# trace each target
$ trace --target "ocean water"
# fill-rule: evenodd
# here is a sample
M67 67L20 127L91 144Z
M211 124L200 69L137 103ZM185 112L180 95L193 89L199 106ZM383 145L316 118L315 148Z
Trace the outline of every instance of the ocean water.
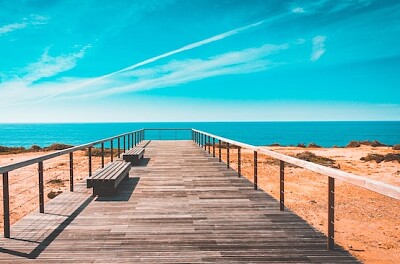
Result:
M376 140L389 145L400 143L400 121L360 122L215 122L175 123L95 123L41 124L0 124L0 146L18 146L29 147L33 145L46 146L56 143L78 145L143 128L194 128L242 142L254 145L266 145L274 143L279 143L283 145L296 145L301 142L307 144L312 142L325 147L330 147L334 145L345 146L350 140ZM146 139L190 139L190 131L146 131Z

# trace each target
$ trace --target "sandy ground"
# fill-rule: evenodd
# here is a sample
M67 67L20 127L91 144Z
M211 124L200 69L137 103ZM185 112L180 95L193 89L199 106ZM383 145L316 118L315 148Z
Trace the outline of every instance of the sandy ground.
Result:
M36 164L9 172L10 213L10 218L11 224L13 223L33 210L38 210L39 202L38 193L39 195L38 178L38 165ZM48 194L52 192L56 193L61 192L69 191L70 182L69 177L69 155L64 155L50 160L44 161L44 194L45 202L49 200ZM87 177L88 173L88 156L86 156L84 151L74 152L74 183L78 182ZM0 166L16 162L25 160L44 155L51 152L31 152L29 153L14 154L4 155L0 155ZM92 157L92 170L94 171L101 168L101 157ZM0 208L1 215L3 212L3 198L1 191L0 196L1 199ZM0 223L1 230L3 227L3 219L1 216ZM110 157L105 157L105 163L110 162ZM0 186L2 191L2 180Z
M366 263L400 263L400 201L336 180L335 185L335 242L350 252L359 259ZM328 177L297 167L285 166L285 205L323 233L327 234L327 198L328 192L327 187ZM308 149L293 147L265 147L281 153L292 155L305 151L310 151L317 155L334 159L343 171L352 173L394 185L400 186L400 163L396 161L392 162L383 162L378 164L374 161L370 162L364 162L359 159L371 153L381 154L390 153L400 153L387 147L373 147L363 146L359 148L322 148ZM258 186L275 198L279 200L279 166L277 162L263 155L258 154ZM242 174L253 182L253 152L242 150ZM235 149L230 152L231 167L237 170L237 150ZM226 160L226 150L222 150L223 160Z
M400 263L400 201L395 200L351 185L337 180L335 192L335 241L359 259L366 263ZM319 230L326 234L327 226L327 177L299 168L285 166L285 205ZM292 147L267 147L269 149L286 154L293 155L306 150L335 160L342 170L364 176L400 187L400 162L364 162L359 159L371 153L383 154L397 152L387 147L380 147L376 148L363 146L359 148L335 148L307 149ZM34 210L38 210L38 186L37 164L10 172L10 207L12 223ZM44 162L45 199L48 200L47 194L51 192L69 191L69 156L65 155ZM263 155L258 154L258 181L259 187L279 200L279 166L277 162ZM88 175L88 158L82 150L74 154L74 182L80 181ZM0 155L0 166L42 155L46 152L33 152L29 153L6 155ZM253 175L253 154L249 151L242 150L242 174L252 181ZM237 170L237 150L231 150L230 159L232 168ZM93 171L101 167L101 157L93 157ZM226 150L223 150L222 157L226 161ZM111 159L107 156L106 163ZM1 218L0 225L4 225ZM0 208L2 213L2 202Z

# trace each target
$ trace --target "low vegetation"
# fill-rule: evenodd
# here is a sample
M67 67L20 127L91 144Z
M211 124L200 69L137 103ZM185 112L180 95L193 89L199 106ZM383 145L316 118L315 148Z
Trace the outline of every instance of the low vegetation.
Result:
M366 156L361 158L360 160L367 162L371 161L375 161L376 163L380 163L384 161L387 162L392 161L396 161L400 163L400 154L398 153L389 153L385 155L371 153Z
M387 146L387 145L380 142L376 140L371 141L365 140L363 141L350 141L347 145L346 147L348 148L352 148L359 147L362 145L376 147Z
M393 145L392 149L395 150L400 150L400 144L395 144L397 145Z
M310 143L310 145L309 143L307 147L310 148L320 148L322 147L314 143Z
M307 161L311 162L325 166L334 168L338 168L338 166L339 165L335 164L335 160L325 157L321 156L317 156L317 155L311 152L307 151L303 152L302 152L295 155L296 158Z
M48 151L62 150L67 149L73 147L73 145L70 145L58 143L55 143L47 147L43 148L43 150Z
M50 146L41 148L41 147L37 145L33 145L29 148L21 147L10 147L0 146L0 155L25 153L28 152L48 151L54 151L61 150L73 147L72 145L63 144L57 143L51 145Z
M51 199L55 198L57 196L63 192L61 191L50 191L47 195L48 198Z

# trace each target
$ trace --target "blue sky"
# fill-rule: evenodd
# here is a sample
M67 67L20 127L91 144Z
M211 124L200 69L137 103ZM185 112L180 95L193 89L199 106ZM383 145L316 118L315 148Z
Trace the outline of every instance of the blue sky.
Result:
M32 1L0 0L0 122L54 122L201 121L264 120L268 121L309 120L400 120L400 2L383 0L317 0L313 1L221 0L108 1Z

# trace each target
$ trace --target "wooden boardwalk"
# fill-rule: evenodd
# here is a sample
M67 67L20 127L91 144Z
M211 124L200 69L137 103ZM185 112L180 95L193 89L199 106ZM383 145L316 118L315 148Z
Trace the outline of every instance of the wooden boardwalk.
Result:
M0 238L0 262L27 262L36 261L40 263L130 263L140 261L146 263L237 263L281 263L285 262L300 263L333 263L358 262L343 250L327 251L325 237L292 212L281 212L277 201L262 191L254 191L252 184L243 178L238 178L236 172L231 170L190 141L152 141L146 147L145 159L139 167L133 167L130 172L130 179L123 184L117 196L104 199L91 197L91 191L85 188L84 184L77 185L75 192L62 194L46 204L45 214L31 213L11 227L11 239Z

